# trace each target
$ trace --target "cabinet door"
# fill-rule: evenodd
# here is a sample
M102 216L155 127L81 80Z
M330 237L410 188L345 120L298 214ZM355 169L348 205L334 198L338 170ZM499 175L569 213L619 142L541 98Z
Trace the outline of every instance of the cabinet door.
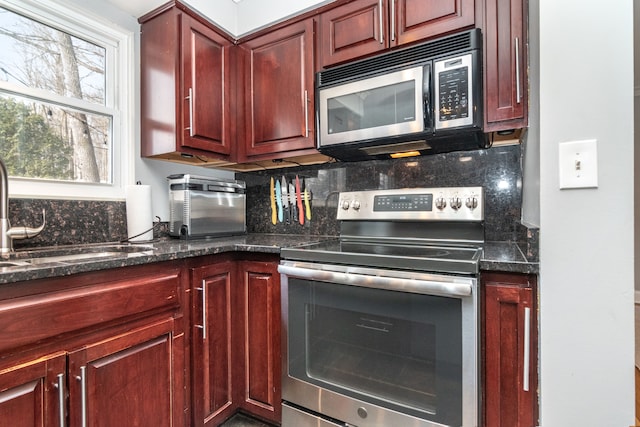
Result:
M320 33L320 48L321 66L326 67L360 57L381 52L389 47L387 9L385 5L387 0L382 1L378 0L359 0L332 9L321 14L319 19Z
M484 40L485 100L485 132L527 127L527 108L528 86L526 54L527 41L524 0L485 0Z
M537 384L537 348L535 300L535 278L528 276L501 274L493 274L485 278L484 289L484 381L483 394L485 426L532 427L536 425L535 407Z
M245 42L242 46L246 51L245 57L246 67L245 99L246 139L244 146L244 160L275 158L280 158L286 153L296 150L311 149L315 147L313 124L314 98L313 49L313 21L308 19Z
M392 15L391 20L392 24L391 33L392 43L396 41L400 45L438 36L475 25L475 5L474 0L431 0L427 2L423 0L392 0Z
M143 427L174 426L181 425L181 405L173 401L175 394L173 387L175 375L179 375L180 369L174 369L174 355L172 339L173 319L168 319L85 347L69 354L69 369L70 377L69 386L70 426L82 426L121 427L126 425Z
M241 403L242 408L261 417L277 423L281 422L281 361L280 282L276 262L243 261L240 265L243 276L242 308L243 318L243 345L244 361L243 366L245 383L244 394Z
M213 29L194 18L181 6L167 8L160 13L141 18L141 79L141 155L146 157L175 158L180 159L181 152L228 160L232 153L233 130L230 126L233 120L231 111L233 100L231 63L229 55L233 44Z
M15 427L43 427L62 426L66 425L65 419L66 395L66 361L65 352L24 362L6 369L0 369L0 425Z
M193 357L192 371L194 424L196 426L217 426L234 412L236 408L233 401L233 378L232 365L235 355L232 344L232 326L233 300L232 289L235 266L233 262L223 262L218 264L194 269L192 273L193 316L193 331L192 335Z
M475 0L431 0L427 2L423 0L359 0L334 8L320 15L320 46L321 67L327 67L357 58L378 53L392 47L436 37L472 26L475 22Z
M231 100L229 84L230 72L229 50L231 43L206 26L183 14L182 37L182 45L184 74L183 79L183 122L184 136L181 145L211 152L229 155L231 151L227 123L230 124L229 111Z

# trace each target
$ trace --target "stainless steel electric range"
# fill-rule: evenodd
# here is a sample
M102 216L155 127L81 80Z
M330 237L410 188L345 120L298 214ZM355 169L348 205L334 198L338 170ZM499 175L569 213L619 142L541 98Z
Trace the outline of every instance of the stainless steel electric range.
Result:
M484 193L481 187L457 187L345 192L340 194L337 214L341 231L338 239L282 250L281 266L283 335L283 427L326 426L393 427L478 426L478 336L479 320L477 277L484 240Z

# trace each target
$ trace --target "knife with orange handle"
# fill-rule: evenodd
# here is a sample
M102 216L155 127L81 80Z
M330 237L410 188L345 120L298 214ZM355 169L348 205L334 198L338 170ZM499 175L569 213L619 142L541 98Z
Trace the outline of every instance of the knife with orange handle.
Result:
M299 222L302 225L304 225L305 211L304 213L303 202L301 192L300 183L298 175L296 175L295 180L295 184L296 200L298 208Z
M277 209L276 207L275 194L274 179L275 178L271 177L270 184L270 193L271 215L271 221L273 225L275 225L277 221Z

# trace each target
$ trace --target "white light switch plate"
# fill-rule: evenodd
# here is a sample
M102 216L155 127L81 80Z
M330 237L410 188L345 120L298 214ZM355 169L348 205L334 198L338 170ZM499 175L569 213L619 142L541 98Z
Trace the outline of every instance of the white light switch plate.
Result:
M596 188L598 184L597 149L597 140L591 140L564 142L559 144L559 185L560 189L582 188Z

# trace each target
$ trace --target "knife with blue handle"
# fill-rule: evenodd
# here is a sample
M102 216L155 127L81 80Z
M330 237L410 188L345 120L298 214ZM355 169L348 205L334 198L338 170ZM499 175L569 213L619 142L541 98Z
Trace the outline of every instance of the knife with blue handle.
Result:
M283 222L283 209L281 191L281 185L279 180L276 180L275 190L276 192L276 199L277 207L278 213L277 211L278 220L279 222Z

